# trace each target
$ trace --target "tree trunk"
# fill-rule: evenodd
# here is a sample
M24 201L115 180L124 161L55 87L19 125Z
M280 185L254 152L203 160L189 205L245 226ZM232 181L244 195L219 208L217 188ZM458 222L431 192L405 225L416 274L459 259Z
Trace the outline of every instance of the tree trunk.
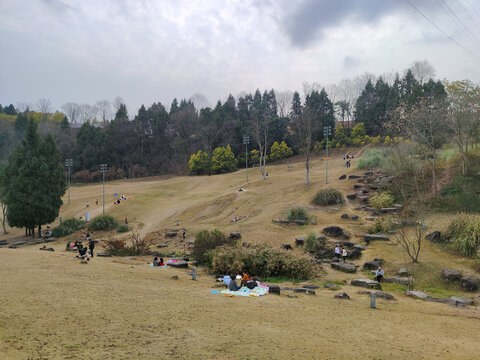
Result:
M437 199L437 195L438 191L436 177L436 155L434 150L433 154L433 158L432 175L432 179L434 190L434 196L435 202Z
M2 225L4 233L4 234L8 234L8 233L6 229L6 219L7 209L7 205L2 203L2 221Z
M42 226L40 225L38 225L38 237L41 238L41 230Z
M306 161L306 181L308 187L309 184L309 152L307 151L305 155Z

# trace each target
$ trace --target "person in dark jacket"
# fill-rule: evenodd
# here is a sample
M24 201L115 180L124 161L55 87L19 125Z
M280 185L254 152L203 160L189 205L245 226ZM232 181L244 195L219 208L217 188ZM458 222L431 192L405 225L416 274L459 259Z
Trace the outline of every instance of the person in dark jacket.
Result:
M90 255L93 257L94 256L93 252L95 245L95 243L93 239L90 239L89 242Z
M237 291L242 287L238 285L236 281L236 276L232 274L231 276L230 274L230 280L231 278L229 285L229 290L232 291Z

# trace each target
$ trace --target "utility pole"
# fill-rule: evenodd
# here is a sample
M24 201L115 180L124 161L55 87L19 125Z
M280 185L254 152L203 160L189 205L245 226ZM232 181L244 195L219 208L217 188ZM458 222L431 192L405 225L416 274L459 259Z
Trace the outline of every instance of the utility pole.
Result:
M107 164L102 164L101 163L100 168L103 174L103 216L105 213L105 179L105 173L107 170Z
M73 159L70 158L65 160L65 165L68 169L68 204L70 204L70 195L71 177L71 168L73 165Z
M325 138L326 136L326 160L325 158L326 164L326 184L328 184L328 144L329 136L333 135L332 134L331 130L331 126L325 126L323 127L324 133Z
M244 136L243 139L243 144L245 144L246 148L245 160L246 166L246 182L248 182L248 152L249 136Z

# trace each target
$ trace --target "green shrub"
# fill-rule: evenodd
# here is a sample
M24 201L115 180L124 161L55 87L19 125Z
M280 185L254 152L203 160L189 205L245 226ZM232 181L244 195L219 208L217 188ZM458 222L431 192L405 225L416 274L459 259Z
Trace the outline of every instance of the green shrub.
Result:
M287 218L288 220L294 222L292 221L301 220L308 221L309 216L305 208L301 207L295 207L289 209L287 214Z
M460 214L453 219L449 224L445 233L445 237L452 239L455 249L464 255L475 258L480 258L480 218L478 215Z
M342 194L339 190L333 189L325 189L317 192L313 199L313 203L316 205L324 205L322 206L331 205L342 204L344 203L344 199Z
M86 224L85 220L74 218L69 218L62 222L59 226L54 228L52 231L52 236L57 238L69 235L75 232L84 228L85 228Z
M393 222L391 218L388 218L386 221L378 220L372 225L368 228L368 232L371 234L382 233L386 233L397 228L397 223Z
M217 229L215 229L212 231L204 230L198 233L196 236L193 248L192 254L195 259L200 265L210 263L210 258L208 252L220 246L227 244L235 244L236 240L229 239L227 236Z
M210 252L211 260L209 268L212 273L223 274L237 274L246 271L253 276L259 276L263 278L274 277L286 277L290 279L310 279L313 275L313 266L308 257L303 255L297 255L293 253L275 249L267 245L260 245L262 246L240 247L224 246Z
M383 151L380 149L367 149L359 160L358 162L357 169L362 170L366 170L381 167L384 163L385 159L385 155Z
M89 230L92 231L111 230L116 229L119 225L117 221L113 216L109 215L99 215L92 220L88 227Z
M319 247L319 243L317 239L317 236L315 232L311 231L312 232L309 232L305 240L304 247L305 251L310 252L312 253L317 251Z
M377 209L390 207L394 205L395 200L394 196L388 191L383 191L371 197L369 201L369 205Z
M130 228L127 224L120 224L117 228L117 232L122 233L127 232L131 229Z

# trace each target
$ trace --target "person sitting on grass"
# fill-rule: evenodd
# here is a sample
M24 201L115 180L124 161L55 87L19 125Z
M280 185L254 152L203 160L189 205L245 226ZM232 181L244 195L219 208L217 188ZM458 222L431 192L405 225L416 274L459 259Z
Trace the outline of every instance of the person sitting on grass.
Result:
M250 276L247 272L245 272L244 270L243 275L240 286L247 286L247 283L252 280Z
M230 278L231 279L228 286L230 291L237 291L242 287L238 285L236 281L236 276L232 274L231 273Z
M384 273L383 269L381 267L377 267L379 268L376 271L375 278L377 282L380 282L383 277Z
M165 266L165 264L163 259L162 256L159 260L159 262L158 266Z

